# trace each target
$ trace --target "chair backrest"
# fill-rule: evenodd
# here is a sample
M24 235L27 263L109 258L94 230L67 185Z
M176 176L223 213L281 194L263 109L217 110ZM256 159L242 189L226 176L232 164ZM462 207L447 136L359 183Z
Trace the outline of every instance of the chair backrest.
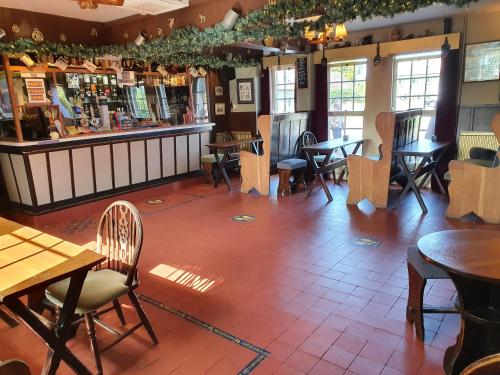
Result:
M300 139L300 147L304 147L312 145L318 143L318 141L315 135L310 131L305 131L301 134Z
M498 140L494 132L483 132L467 131L463 131L459 133L458 140L458 151L457 160L464 160L469 158L471 149L475 147L480 147L485 149L496 150L498 149L500 145Z
M395 130L393 144L393 149L407 145L418 141L419 135L422 112L422 109L411 109L409 110L395 113Z
M459 375L485 375L500 374L500 354L494 354L489 356L482 358L474 362L465 368Z
M120 200L108 206L102 216L99 223L97 237L97 246L96 251L108 257L98 268L108 268L127 275L126 285L130 286L137 282L137 265L142 245L143 235L141 218L138 209L128 201Z
M249 131L231 131L231 136L236 140L243 140L252 139L252 133ZM240 150L248 151L251 152L251 144L240 145Z

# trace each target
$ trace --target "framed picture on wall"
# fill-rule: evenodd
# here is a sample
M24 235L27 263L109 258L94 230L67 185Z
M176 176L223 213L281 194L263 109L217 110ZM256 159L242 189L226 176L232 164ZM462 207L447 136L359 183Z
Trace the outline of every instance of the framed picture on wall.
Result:
M254 85L253 78L249 78L245 79L236 79L237 89L237 96L238 104L254 104Z
M465 62L464 82L473 82L499 80L500 78L500 41L494 41L490 42L486 42L466 45Z
M215 86L214 90L215 94L215 96L223 96L223 87L221 86Z
M215 115L222 116L220 115L225 115L225 103L215 103Z

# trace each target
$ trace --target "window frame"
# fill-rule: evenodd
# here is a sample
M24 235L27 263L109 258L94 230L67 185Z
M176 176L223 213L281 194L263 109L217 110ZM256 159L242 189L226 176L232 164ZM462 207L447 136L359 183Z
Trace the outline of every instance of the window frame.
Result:
M297 73L295 65L279 65L271 67L271 78L270 76L271 83L270 87L271 111L272 114L282 114L295 113L296 109L297 91ZM285 71L288 70L294 70L293 95L293 111L287 111L286 101L290 99L286 94L289 90L284 89L285 95L284 99L276 99L276 86L286 86L292 84L290 83L277 84L276 81L275 75L277 71ZM285 102L285 112L277 112L277 100Z
M410 95L407 96L403 95L399 95L402 97L408 97L411 104L411 97L424 96L424 108L425 106L425 97L432 96L435 95L427 95L427 82L428 78L438 78L438 87L441 78L440 73L436 76L432 75L428 76L428 62L426 65L426 75L418 78L425 78L426 84L424 95L411 95L411 82L414 77L412 76L413 68L413 64L412 64L409 78L398 79L398 70L397 72L398 62L422 60L427 60L435 58L441 58L441 51L430 51L430 52L403 54L397 55L394 57L393 68L393 76L391 100L392 100L391 106L394 111L403 111L416 108L409 105L408 109L396 109L397 93L397 84L399 80L410 80ZM436 113L436 109L433 110L422 108L422 116L435 116ZM439 90L436 96L436 103L439 96Z
M368 60L367 58L361 58L361 59L333 61L328 64L327 77L328 91L327 95L328 105L328 119L332 117L344 117L344 124L346 124L346 117L362 117L363 121L363 124L361 128L353 128L353 130L360 130L363 134L364 126L364 119L366 108L366 90L368 66L367 64ZM356 65L365 65L365 80L356 80L355 75L352 81L345 81L346 82L353 82L353 93L352 97L353 101L353 111L330 111L330 103L332 99L330 96L330 85L333 83L338 83L342 84L344 81L334 82L331 81L331 68L334 66L342 66L345 65L353 65L355 70ZM355 82L365 82L365 91L363 97L357 96L354 95ZM354 98L364 98L364 108L362 111L354 110ZM342 136L346 136L347 129L345 125L342 129ZM330 135L330 125L328 120L328 134ZM341 101L344 97L341 93Z

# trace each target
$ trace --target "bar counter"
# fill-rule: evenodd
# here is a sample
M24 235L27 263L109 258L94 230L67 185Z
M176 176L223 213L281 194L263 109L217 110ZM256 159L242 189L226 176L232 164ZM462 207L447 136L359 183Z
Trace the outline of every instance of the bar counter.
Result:
M201 175L200 157L209 153L208 148L204 146L209 143L213 123L202 123L160 127L113 132L97 133L51 140L16 142L0 141L0 162L10 203L28 213L39 214L93 200L168 182Z

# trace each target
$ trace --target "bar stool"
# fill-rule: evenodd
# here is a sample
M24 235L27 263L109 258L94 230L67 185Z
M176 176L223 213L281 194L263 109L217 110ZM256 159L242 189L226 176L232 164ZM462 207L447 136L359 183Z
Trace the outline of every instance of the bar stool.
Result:
M428 306L424 308L423 299L426 283L428 279L450 279L445 271L440 268L433 265L426 261L419 253L417 246L409 246L407 252L407 262L409 281L409 293L406 314L406 318L409 324L415 324L415 331L418 338L423 342L425 335L423 313L459 313L455 307L432 307Z
M280 195L291 194L291 190L301 189L305 189L304 173L307 166L307 160L301 159L293 158L295 159L286 159L281 161L277 163L277 166L279 178L279 183L277 192L279 196ZM290 178L293 173L293 182L290 182Z

